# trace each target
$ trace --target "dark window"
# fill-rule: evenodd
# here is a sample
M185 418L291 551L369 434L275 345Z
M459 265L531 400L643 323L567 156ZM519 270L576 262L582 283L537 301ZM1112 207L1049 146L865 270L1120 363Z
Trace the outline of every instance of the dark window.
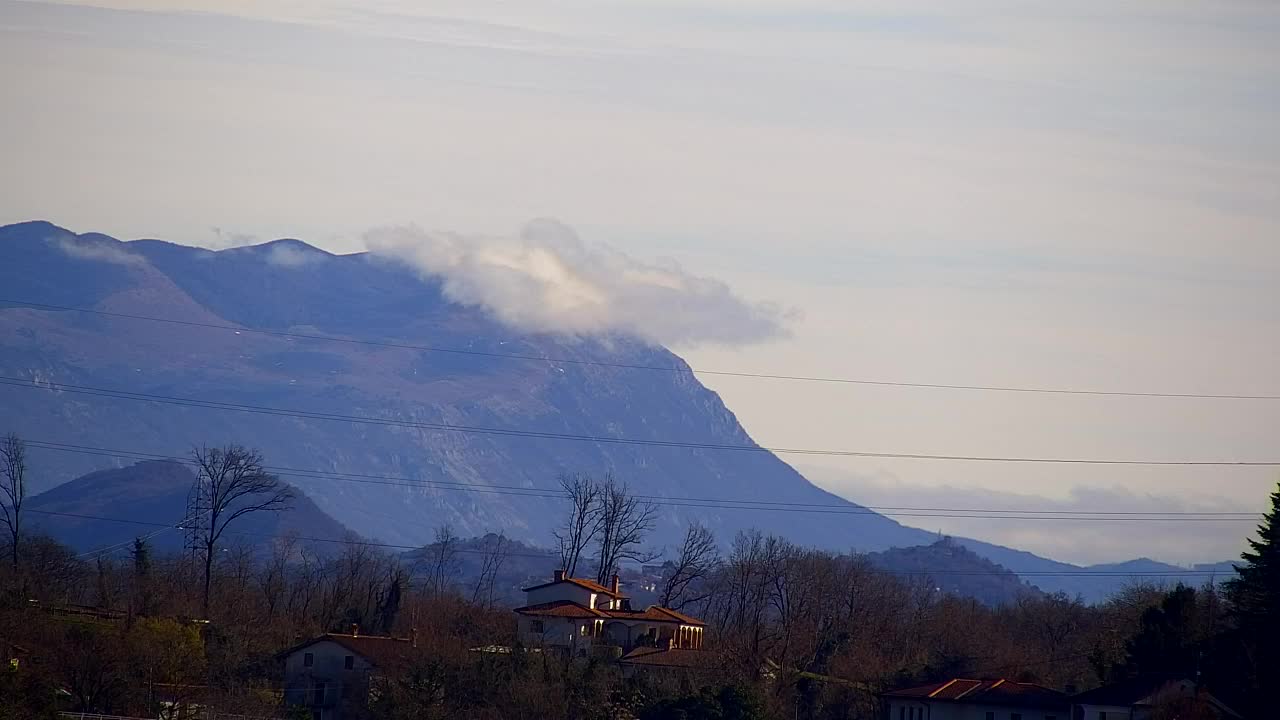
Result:
M985 713L985 720L995 720L995 712L993 711L989 711Z
M1022 720L1022 715L1019 713L1011 713L1010 718L1010 720Z
M347 682L343 682L341 690L341 695L343 699L349 699L351 696L351 683Z
M540 634L544 632L544 626L543 621L539 620L533 620L530 624L530 631L533 633L538 633Z
M899 720L905 720L905 714L906 708L904 707L900 707L899 710Z
M313 705L320 705L324 703L325 697L326 684L323 682L319 682L314 685Z
M314 655L311 653L304 653L303 663L304 667L312 667L314 663Z
M344 668L349 670L354 668L354 657L350 655L344 657Z
M1098 714L1098 720L1107 720L1107 712L1105 711L1099 711Z
M1057 717L1053 715L1046 715L1044 720L1057 720Z

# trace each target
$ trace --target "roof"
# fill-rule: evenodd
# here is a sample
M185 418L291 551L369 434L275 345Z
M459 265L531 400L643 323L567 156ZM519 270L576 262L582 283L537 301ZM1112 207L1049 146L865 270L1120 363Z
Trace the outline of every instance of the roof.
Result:
M1123 706L1134 705L1149 697L1168 684L1183 679L1164 675L1147 675L1124 680L1099 687L1073 696L1072 701L1077 704Z
M620 593L615 593L610 589L591 580L583 578L577 578L567 577L561 580L556 580L527 588L522 591L528 592L564 583L572 584L595 593L604 594L613 597L620 598L627 597Z
M705 650L682 648L654 648L642 647L634 649L619 660L619 664L638 666L678 668L710 668L713 658L711 653Z
M613 619L642 620L652 622L675 623L700 626L706 624L701 621L665 607L654 605L642 610L600 610L605 616Z
M408 639L381 636L340 634L336 633L326 633L296 645L277 654L277 658L283 658L318 643L326 641L333 642L362 657L375 666L384 667L406 661L413 648L412 642Z
M1166 674L1143 675L1102 686L1076 695L1071 698L1072 702L1079 705L1096 705L1126 707L1149 705L1154 697L1171 685L1184 685L1195 689L1195 684L1186 677ZM1227 714L1234 717L1240 716L1208 693L1200 693L1199 697L1222 709Z
M525 615L540 617L560 617L569 618L635 620L664 623L675 623L700 626L705 625L702 621L661 606L651 606L643 610L616 610L600 608L589 608L572 600L557 600L518 608L514 612Z
M1070 700L1066 694L1037 684L1015 682L1004 679L984 680L955 678L947 681L887 692L882 696L893 698L910 698L937 701L991 705L1009 707L1040 708L1068 708Z
M525 615L544 617L557 617L595 619L607 617L603 611L592 609L573 601L567 600L558 600L517 608L514 612Z

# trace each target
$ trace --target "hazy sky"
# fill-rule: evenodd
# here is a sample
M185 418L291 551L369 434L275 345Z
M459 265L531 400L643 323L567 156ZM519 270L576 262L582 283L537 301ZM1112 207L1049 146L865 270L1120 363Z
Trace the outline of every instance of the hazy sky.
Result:
M1280 6L1271 0L877 1L752 0L493 2L202 0L47 4L0 1L0 223L43 217L76 230L214 246L292 235L337 252L363 249L369 229L408 225L465 237L516 238L534 218L554 218L575 229L596 256L680 278L716 278L749 304L769 303L790 334L725 348L680 336L677 348L697 368L910 381L1176 392L1280 394ZM1277 460L1280 402L1072 397L826 385L705 377L765 445L898 452L1186 460ZM799 468L820 484L865 504L1113 510L1261 510L1280 473L1274 470L1048 466L810 458ZM917 522L1079 562L1145 555L1181 562L1234 557L1251 526L1228 523L1050 523L936 520Z

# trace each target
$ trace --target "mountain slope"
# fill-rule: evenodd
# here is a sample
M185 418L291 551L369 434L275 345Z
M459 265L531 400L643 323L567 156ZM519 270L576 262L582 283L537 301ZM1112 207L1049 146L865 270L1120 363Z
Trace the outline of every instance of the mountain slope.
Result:
M145 461L124 468L96 471L29 498L27 504L31 529L46 533L82 552L126 543L141 535L148 535L154 548L173 552L183 546L183 532L177 529L166 530L149 524L97 521L82 516L108 517L151 523L179 523L186 513L187 494L195 478L191 469L183 464L167 461ZM299 493L291 502L289 511L246 514L231 524L225 545L266 546L272 537L287 535L341 538L347 535L347 529L322 511L306 496Z
M393 262L365 254L334 256L292 239L215 252L156 240L125 242L94 233L78 235L43 221L0 227L0 295L6 299L95 309L115 316L0 303L0 375L19 379L18 385L0 383L0 431L12 430L31 440L74 444L99 450L32 448L32 490L49 489L102 466L104 460L126 465L143 453L178 456L196 444L242 443L260 449L285 480L298 486L325 512L362 536L399 544L424 545L443 524L464 538L501 530L509 537L545 547L562 512L555 479L560 472L615 473L638 493L657 498L703 498L792 503L766 510L714 503L664 503L653 539L658 547L674 543L690 520L705 523L726 545L738 530L757 527L810 546L867 552L932 543L933 533L907 527L818 488L769 452L662 446L663 442L748 446L756 445L716 393L702 387L682 360L668 351L624 337L578 339L518 332L444 298L440 286ZM956 541L1002 567L1021 572L1077 572L1082 568L979 541ZM1038 587L1097 599L1128 580L1120 575L1037 577ZM105 397L90 390L44 389L49 382L175 397L163 403ZM675 369L668 371L506 358L498 355L562 358ZM282 409L284 413L193 407L182 398ZM842 505L858 513L804 512L794 504ZM291 411L357 416L365 422L294 417ZM594 441L513 435L509 432L604 438ZM351 339L351 343L306 339L308 334ZM128 314L167 318L170 324L131 319ZM289 337L248 331L252 328L296 335Z
M398 423L478 427L539 433L746 446L755 444L716 394L701 386L692 374L522 360L374 345L297 339L27 307L0 309L0 374L23 379L362 417ZM560 471L613 472L644 495L837 504L845 501L817 488L770 453L517 437L434 428L362 424L124 400L0 385L0 423L32 439L171 455L198 443L241 442L262 449L271 465L306 471L285 476L342 523L363 535L395 543L422 544L443 523L465 537L502 529L515 538L545 545L562 508L552 493ZM366 255L333 256L292 240L216 252L155 241L121 242L99 235L75 235L44 222L0 228L0 247L12 261L0 269L0 285L9 298L171 319L495 353L577 358L688 370L684 362L664 349L619 337L581 340L515 332L477 311L447 302L437 286L403 267ZM663 506L655 540L670 543L692 518L708 523L726 542L738 529L759 526L807 544L867 551L926 542L931 535L874 514L850 516L712 507ZM48 488L93 468L102 458L33 448L36 483ZM359 473L363 478L336 479L315 473ZM513 494L509 487L543 491L537 496Z

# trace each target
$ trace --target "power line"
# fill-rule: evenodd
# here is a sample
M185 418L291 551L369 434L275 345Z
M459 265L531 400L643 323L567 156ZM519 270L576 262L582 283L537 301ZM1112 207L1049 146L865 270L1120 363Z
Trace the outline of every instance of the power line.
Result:
M893 508L875 506L789 503L766 501L718 500L647 495L634 495L652 505L695 508L817 513L843 515L875 515L891 517L906 517L972 519L1134 522L1256 522L1260 515L1255 513L1079 511L1011 511L976 508ZM562 500L568 498L563 491L552 488L530 488L457 482L421 480L402 477L301 469L267 465L264 469L281 476L416 488L437 487L441 489ZM192 460L165 455L27 439L27 445L41 449L127 459L171 461L193 466Z
M1020 571L1012 570L988 571L925 570L921 571L899 571L884 569L866 570L868 574L900 576L935 576L956 575L961 576L1016 575L1022 577L1044 576L1099 577L1160 577L1213 576L1227 574L1222 571L1211 570L1147 571L1141 572L1109 571L1092 571L1082 568L1069 571ZM235 531L228 529L227 534L278 540L290 540L364 546L411 551L428 549L431 545L407 545L372 541L355 538L331 538L243 531ZM38 514L155 527L172 528L177 526L158 522L75 513L24 509L24 511ZM552 560L557 559L554 551L542 553L528 553L508 552L503 554L509 557L523 557ZM487 554L489 550L458 548L453 552L479 554Z
M1256 394L1231 394L1113 391L1061 388L913 382L699 369L689 367L652 365L474 350L283 331L279 331L223 324L165 318L76 307L0 298L0 303L46 310L68 311L116 318L269 336L278 338L333 342L364 346L381 347L524 361L604 367L619 369L758 379L889 387L1040 394L1156 398L1280 401L1280 395Z
M1280 467L1280 461L1175 461L992 456L981 456L810 449L656 440L470 426L420 422L298 410L119 390L61 383L32 381L21 378L0 376L0 384L24 388L198 408L224 410L255 414L383 426L389 426L472 434L623 445L799 455L981 462L1131 466Z

